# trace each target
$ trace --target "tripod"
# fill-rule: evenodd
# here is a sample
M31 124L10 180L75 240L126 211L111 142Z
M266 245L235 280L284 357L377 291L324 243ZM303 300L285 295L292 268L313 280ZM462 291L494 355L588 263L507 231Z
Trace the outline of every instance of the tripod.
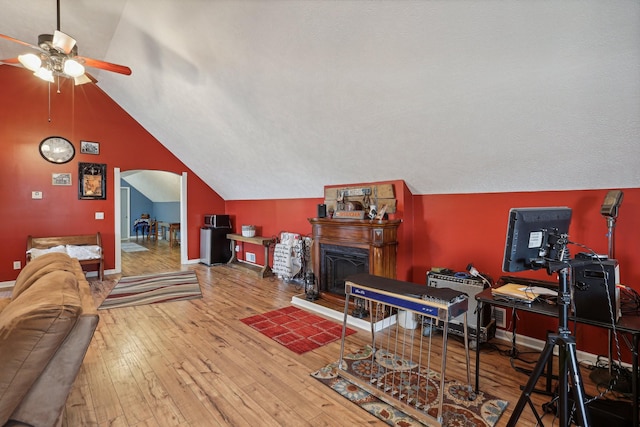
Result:
M569 403L569 374L571 374L571 382L573 394L573 401L576 407L579 418L579 425L583 427L590 427L589 419L585 404L585 394L577 359L575 339L571 335L568 325L568 317L570 301L570 295L568 291L568 278L570 267L565 263L558 263L558 268L549 267L549 272L558 271L559 279L558 303L559 307L559 322L558 333L549 335L540 357L520 397L508 422L507 427L515 427L524 407L528 402L539 424L543 425L541 417L536 411L530 396L534 391L536 384L553 354L554 347L558 344L559 356L559 367L558 406L559 426L568 427L571 421Z

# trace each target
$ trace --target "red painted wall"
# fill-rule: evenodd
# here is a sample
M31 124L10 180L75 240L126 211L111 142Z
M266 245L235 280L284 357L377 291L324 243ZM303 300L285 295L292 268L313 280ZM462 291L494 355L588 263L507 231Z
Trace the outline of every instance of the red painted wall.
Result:
M515 273L502 273L502 263L509 209L515 207L567 206L574 209L569 239L590 247L598 253L606 254L608 249L607 226L605 218L600 215L600 206L608 190L432 195L412 195L403 181L393 181L398 201L398 217L404 221L399 229L398 264L397 274L399 279L425 284L427 271L433 267L445 267L458 271L465 271L467 264L472 262L478 270L496 280L503 275L513 275L557 282L557 276L549 276L544 270ZM235 220L236 231L243 224L257 224L259 235L278 236L281 231L297 232L306 235L312 231L307 219L316 215L316 205L323 200L319 199L230 201L226 203L227 211ZM620 265L621 282L640 291L640 265L635 260L640 227L640 189L626 189L615 231L616 255ZM574 329L578 349L597 354L606 354L607 332L602 329L580 325ZM546 331L557 331L557 320L520 312L517 333L544 340ZM258 263L263 263L262 249L246 244L242 249L256 253ZM576 246L571 246L572 255L584 250ZM622 348L623 359L629 361L628 351Z
M102 232L105 247L106 269L115 268L114 238L114 184L113 169L118 166L122 171L138 169L162 170L177 173L188 172L188 241L189 259L199 259L199 228L204 213L224 210L224 201L100 89L92 84L74 87L68 80L62 78L60 92L56 94L56 85L51 85L50 117L48 98L49 85L22 68L0 64L0 145L4 154L0 159L0 231L4 241L0 248L0 282L16 279L18 271L13 269L13 261L25 262L26 239L29 234L37 236L59 236ZM78 162L103 163L107 165L107 200L78 200ZM76 147L76 156L70 163L56 165L45 161L38 152L39 143L45 138L52 135L68 138ZM73 185L68 187L52 186L52 173L72 173ZM100 142L100 155L80 154L80 140ZM31 200L31 191L43 191L43 200ZM105 212L105 220L94 220L95 212Z
M283 199L261 200L238 200L226 202L226 213L231 216L234 232L241 234L241 225L256 225L256 235L278 238L282 232L298 233L304 236L311 234L311 228L308 218L316 217L317 209L317 204L322 203L322 198L312 199ZM242 251L238 254L238 259L245 259L245 252L253 252L256 256L256 263L264 265L264 252L263 248L252 244L239 242Z
M35 78L25 69L0 65L0 144L4 154L0 160L0 231L4 239L0 249L0 281L14 280L18 273L11 268L14 260L23 261L27 235L57 235L102 232L105 243L107 269L114 267L113 170L154 169L179 173L188 171L189 259L199 258L199 229L204 213L228 213L233 217L235 231L239 233L241 224L257 224L259 235L278 236L283 230L308 235L312 229L307 219L316 216L316 206L323 198L234 201L224 201L95 85L74 87L64 82L60 94L51 93L51 123L48 119L47 84ZM599 253L607 253L606 221L598 212L607 190L433 195L413 195L402 180L393 181L398 201L398 217L404 221L399 230L398 279L424 284L426 272L435 265L461 271L471 262L481 271L496 279L503 274L501 270L508 210L513 207L546 206L568 206L574 209L570 238L591 247ZM635 262L640 218L640 188L626 189L616 228L616 256L619 261L622 282L640 291L640 264ZM38 142L50 135L66 136L79 149L79 140L100 141L100 156L78 154L69 164L53 166L38 155ZM77 198L77 162L107 163L107 201L82 201ZM556 320L529 316L521 312L518 333L544 339L545 332L557 328ZM579 326L575 332L579 349L603 354L606 331ZM55 187L50 184L52 172L71 172L74 180L73 187ZM543 271L519 273L523 276L556 281ZM31 200L33 190L44 191L44 200ZM256 253L258 263L264 262L261 248L246 249ZM93 218L96 211L105 212L105 220L98 221Z
M571 241L583 244L602 254L608 254L607 221L600 213L600 208L608 190L586 190L578 191L431 195L415 196L413 276L416 282L421 282L431 266L447 267L462 272L471 261L477 269L497 279L502 275L513 275L557 282L557 275L550 276L544 271L513 273L501 272L509 209L516 207L567 206L573 210L569 237ZM640 264L636 262L640 224L640 188L624 189L624 199L620 209L615 231L615 249L620 268L621 283L640 291ZM606 354L607 334L605 330L581 325L576 328L575 335L579 349L598 354ZM557 320L520 312L517 333L545 340L546 330L557 331ZM572 255L585 250L572 244L570 248Z

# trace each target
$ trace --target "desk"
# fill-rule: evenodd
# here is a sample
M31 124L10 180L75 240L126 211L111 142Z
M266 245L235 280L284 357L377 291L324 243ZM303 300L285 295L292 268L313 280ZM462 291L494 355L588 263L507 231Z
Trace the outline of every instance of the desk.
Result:
M267 277L273 275L269 263L269 246L275 242L275 238L270 238L258 236L250 237L246 237L239 234L227 234L226 236L230 241L230 246L232 255L227 264L233 267L238 267L246 269L252 272L261 278ZM235 250L236 242L237 241L259 245L264 247L264 266L261 266L249 263L243 262L237 259L237 254Z
M618 332L630 334L632 337L632 395L633 419L634 425L638 427L638 406L639 402L638 377L638 350L640 338L640 316L626 315L620 318L615 327ZM476 299L478 304L477 313L477 324L480 324L480 318L483 305L488 304L494 306L529 312L552 317L559 317L559 307L545 303L535 302L528 304L493 298L491 287L476 295ZM612 324L582 319L575 319L569 315L569 321L575 321L579 323L595 326L611 330ZM479 344L476 348L476 361L475 384L476 392L479 392L479 382L480 348Z

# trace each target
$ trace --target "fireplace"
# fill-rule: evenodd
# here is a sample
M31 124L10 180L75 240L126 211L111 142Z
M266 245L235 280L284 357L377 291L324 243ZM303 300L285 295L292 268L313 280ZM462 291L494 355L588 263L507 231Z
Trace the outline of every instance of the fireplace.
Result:
M312 257L313 268L318 280L318 286L321 297L345 299L344 280L349 275L363 272L389 278L396 278L396 270L397 229L401 222L400 220L388 220L378 221L325 218L313 218L309 220L312 225L312 234L313 238Z
M320 291L324 291L345 297L345 278L351 275L359 273L365 273L369 271L369 255L368 250L355 247L342 246L326 244L320 244L320 251L321 255L320 264L320 268L321 276L320 283L324 284L324 289L321 287Z

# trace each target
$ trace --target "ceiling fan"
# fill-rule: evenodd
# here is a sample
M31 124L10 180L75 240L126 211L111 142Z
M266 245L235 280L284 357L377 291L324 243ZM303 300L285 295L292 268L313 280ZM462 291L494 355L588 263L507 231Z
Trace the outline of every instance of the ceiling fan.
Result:
M55 82L54 76L73 78L76 85L84 84L93 81L85 72L85 66L127 75L131 75L131 69L126 66L111 63L78 55L78 48L75 39L60 31L60 0L57 0L57 28L53 34L39 34L37 46L0 33L1 38L27 46L37 51L37 53L27 53L14 58L0 60L0 62L11 64L21 64L26 68L34 72L36 76L46 81Z

